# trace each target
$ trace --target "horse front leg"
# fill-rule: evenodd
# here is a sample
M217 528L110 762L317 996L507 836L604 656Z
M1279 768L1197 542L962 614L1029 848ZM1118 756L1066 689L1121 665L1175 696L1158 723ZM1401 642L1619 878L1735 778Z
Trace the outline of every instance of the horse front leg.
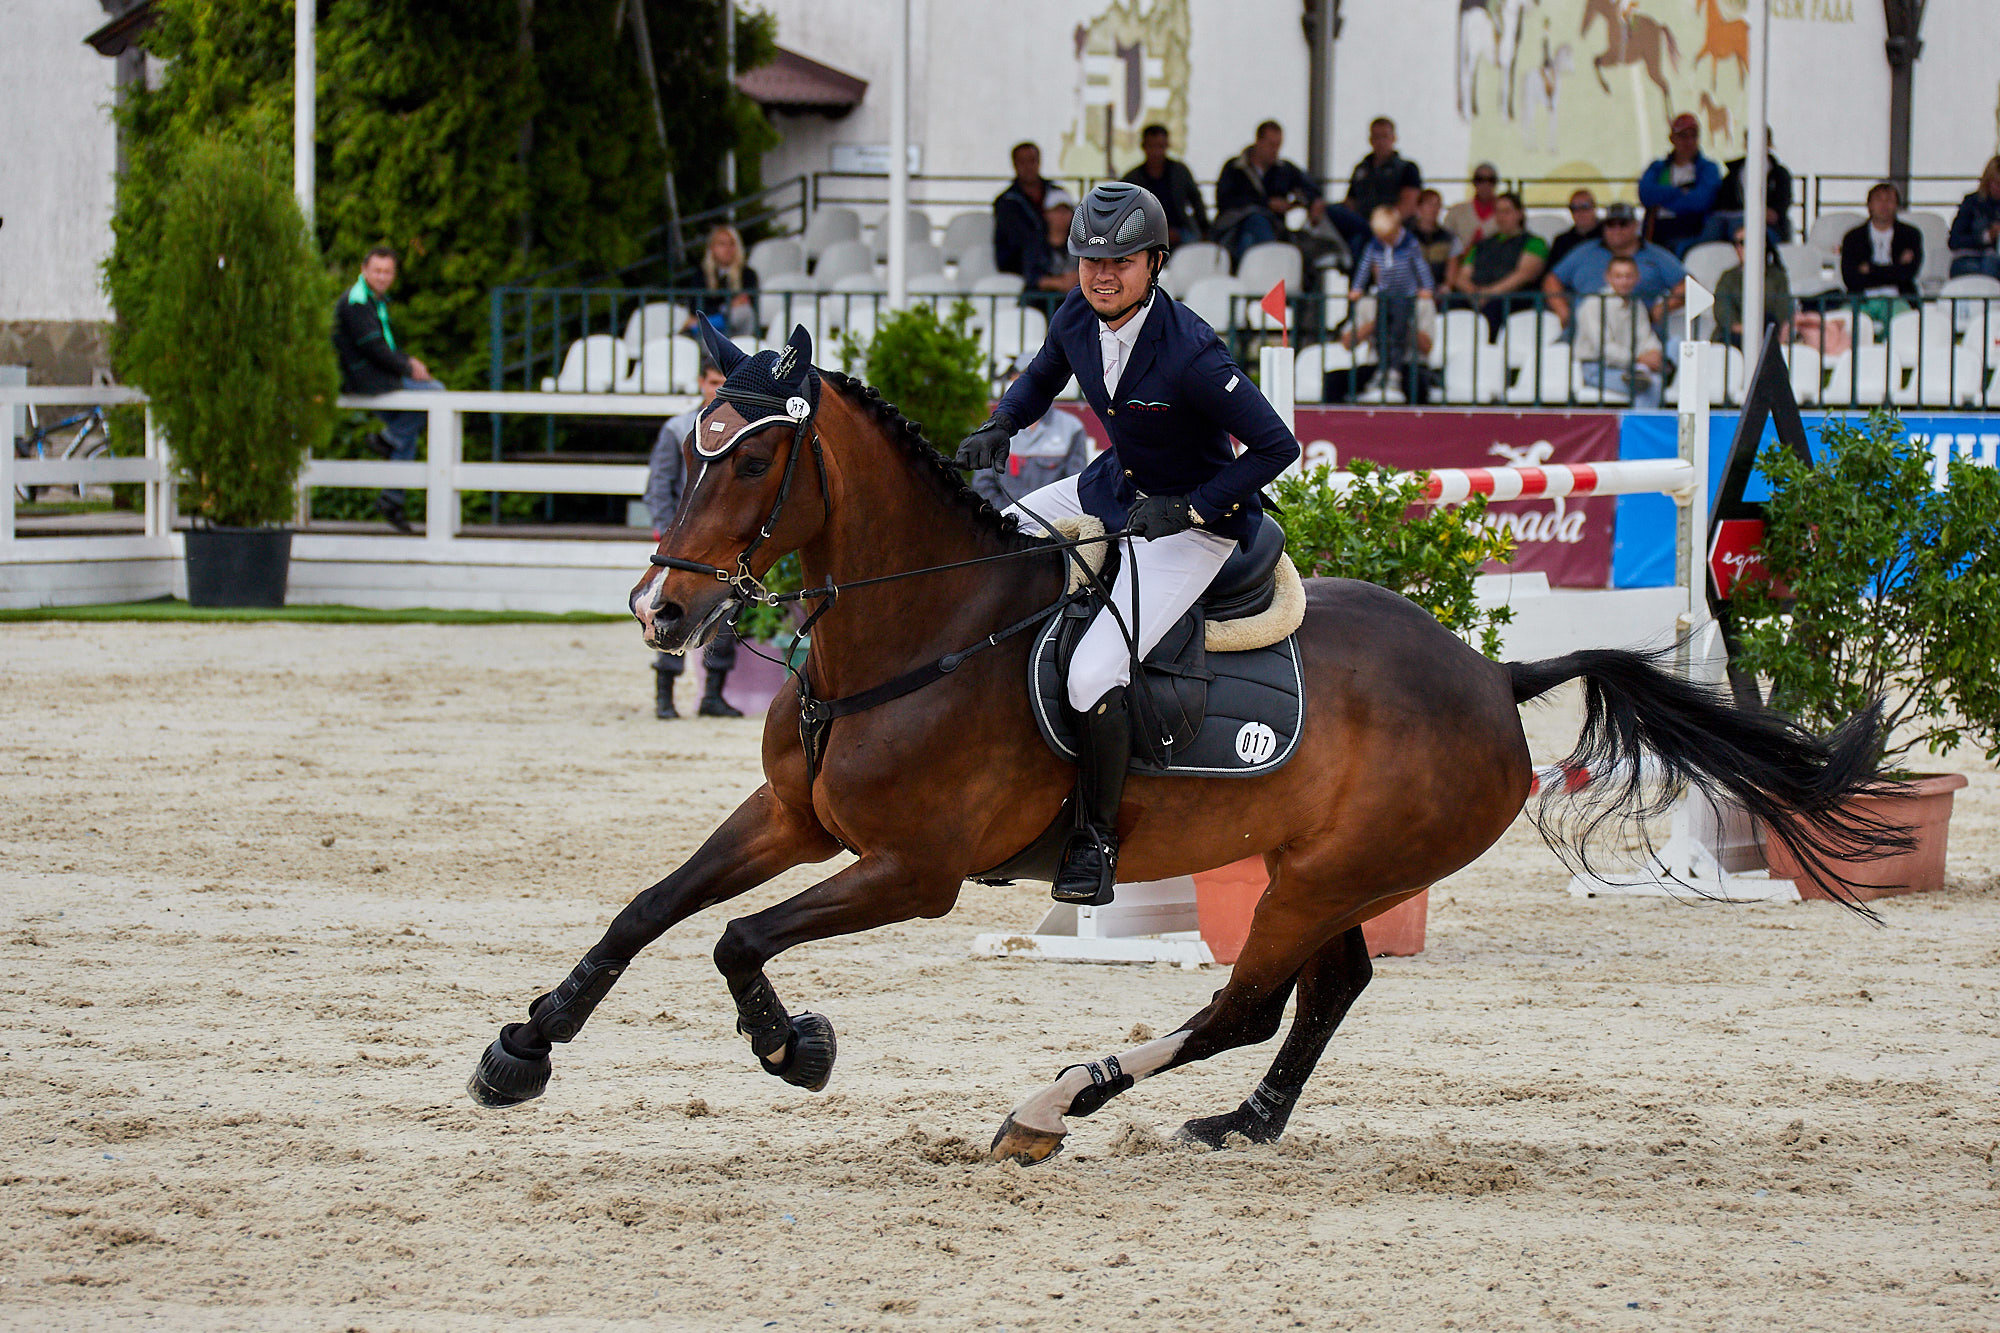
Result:
M914 868L885 854L866 854L854 864L789 900L728 924L713 953L738 1009L737 1031L745 1036L766 1072L814 1092L826 1087L837 1054L833 1027L823 1016L806 1012L789 1015L763 971L771 959L798 944L858 932L919 917L941 917L951 910L963 881L959 872Z
M735 897L800 864L826 860L839 846L810 813L783 803L766 784L738 807L679 869L635 897L614 920L604 935L560 985L531 1002L527 1022L506 1025L484 1054L467 1087L474 1100L485 1107L506 1107L540 1096L551 1074L550 1045L572 1040L638 951L693 913Z

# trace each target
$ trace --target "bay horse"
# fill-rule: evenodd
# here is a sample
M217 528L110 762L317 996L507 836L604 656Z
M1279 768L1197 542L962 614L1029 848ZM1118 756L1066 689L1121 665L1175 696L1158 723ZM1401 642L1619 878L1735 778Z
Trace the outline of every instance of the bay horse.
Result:
M817 401L722 394L697 429L737 442L699 467L630 602L651 647L691 651L784 553L799 553L807 587L849 586L818 612L801 676L815 701L856 696L948 659L929 684L838 717L812 764L801 740L801 695L781 689L764 722L762 783L678 869L632 899L567 979L489 1046L469 1085L480 1104L505 1107L542 1094L550 1077L550 1044L569 1041L637 953L678 922L799 866L851 851L855 860L789 900L729 922L713 951L752 1051L767 1072L810 1090L825 1086L836 1056L833 1029L821 1015L788 1013L764 973L769 961L800 944L951 911L963 885L1031 844L1057 816L1074 776L1037 733L1026 686L1030 634L970 652L1063 596L1065 554L998 515L892 406L852 378L819 371ZM1585 651L1543 662L1500 664L1483 657L1402 596L1363 581L1312 579L1299 639L1308 701L1300 741L1288 764L1254 778L1132 777L1119 815L1120 879L1147 882L1263 855L1271 877L1231 976L1206 1006L1166 1035L1110 1057L1073 1064L1016 1106L992 1141L992 1156L1032 1165L1060 1149L1070 1116L1087 1116L1140 1079L1274 1036L1295 991L1295 1020L1264 1080L1236 1110L1187 1121L1182 1135L1217 1148L1232 1131L1260 1143L1276 1139L1329 1039L1372 976L1361 923L1469 864L1504 833L1530 795L1531 761L1517 706L1572 678L1585 681L1588 714L1575 762L1630 778L1586 790L1613 802L1593 815L1655 812L1690 781L1747 807L1815 866L1823 846L1865 851L1895 843L1895 831L1843 820L1838 802L1869 783L1874 719L1866 715L1826 742L1768 715L1741 712L1630 651ZM1637 787L1640 752L1653 754L1673 782L1656 798ZM810 355L803 329L789 348Z
M1592 60L1593 67L1601 87L1608 94L1610 89L1604 75L1605 68L1643 63L1651 80L1661 92L1667 118L1673 115L1672 95L1660 68L1663 52L1674 70L1678 72L1678 46L1671 30L1650 16L1638 13L1622 17L1614 0L1586 0L1579 36L1588 37L1593 20L1602 18L1607 32L1606 49Z

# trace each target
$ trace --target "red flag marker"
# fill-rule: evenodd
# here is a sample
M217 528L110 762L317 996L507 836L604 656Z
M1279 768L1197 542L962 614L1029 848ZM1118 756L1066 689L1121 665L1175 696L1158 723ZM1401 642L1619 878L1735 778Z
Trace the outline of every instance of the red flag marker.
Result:
M1281 329L1281 345L1288 347L1288 306L1286 301L1284 284L1281 278L1265 295L1260 302L1261 307L1270 319L1278 323Z

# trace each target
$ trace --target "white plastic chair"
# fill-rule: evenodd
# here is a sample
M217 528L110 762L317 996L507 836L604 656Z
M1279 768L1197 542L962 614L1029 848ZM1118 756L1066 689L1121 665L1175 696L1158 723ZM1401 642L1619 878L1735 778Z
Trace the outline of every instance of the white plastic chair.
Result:
M1822 212L1812 223L1806 235L1805 244L1837 262L1842 239L1850 230L1868 221L1865 213L1843 210Z
M1303 278L1303 260L1299 248L1287 242L1275 241L1252 246L1244 252L1237 266L1237 284L1240 290L1261 296L1279 281L1283 281L1289 295L1300 291Z
M685 336L676 335L649 340L643 344L639 358L615 386L619 393L690 394L698 391L701 348L695 340Z
M1354 364L1353 352L1337 342L1327 342L1300 348L1294 361L1294 397L1297 404L1324 402L1324 378L1326 374L1341 370L1351 370Z
M694 315L689 308L677 303L654 302L645 304L633 312L624 329L623 339L628 355L636 357L648 342L670 337L682 332Z
M1548 242L1552 242L1572 225L1570 215L1565 212L1550 210L1530 210L1526 216L1526 231Z
M887 293L887 277L871 269L867 272L851 274L833 281L829 289L829 294L868 293Z
M795 322L811 325L817 320L818 283L810 278L800 277L798 281L801 285L795 288L783 285L766 285L761 288L758 298L758 322L769 340L781 343Z
M848 207L822 205L813 213L801 238L808 259L817 259L831 246L841 242L858 240L861 234L861 221L859 213Z
M812 275L823 289L831 290L841 279L858 274L873 274L875 266L874 254L869 246L857 239L832 243L821 253Z
M1225 332L1229 325L1233 297L1242 294L1242 290L1235 279L1225 276L1210 276L1195 281L1180 298L1181 302L1218 332Z
M1954 405L1954 344L1951 311L1947 303L1927 301L1915 309L1901 312L1892 318L1889 333L1889 345L1895 368L1909 372L1908 382L1892 382L1892 400L1902 405L1917 404L1942 407Z
M948 299L930 303L942 308L950 308L950 298L961 294L966 290L962 276L940 272L912 274L907 281L907 289L912 298L937 296Z
M1800 298L1818 295L1839 289L1840 284L1837 275L1829 272L1825 266L1823 253L1808 244L1792 242L1779 244L1777 255L1784 269L1792 296Z
M1721 274L1739 262L1733 244L1726 242L1707 242L1693 246L1681 260L1688 277L1713 293Z
M912 277L938 274L944 272L944 257L941 249L927 240L920 241L912 240L906 250L906 277Z
M1025 288L1025 281L1021 275L1008 273L991 273L974 280L967 289L970 294L992 296L1018 296Z
M1817 405L1820 401L1823 387L1824 363L1819 349L1806 344L1790 344L1782 347L1782 354L1787 364L1794 398L1800 406Z
M907 211L908 242L913 246L919 243L931 245L932 226L927 213L922 208L910 207ZM886 211L884 217L874 225L874 251L877 259L886 261L888 238L888 221Z
M760 284L780 275L807 272L805 247L797 237L772 237L758 242L751 249L747 263L758 275Z
M1442 370L1443 402L1459 404L1500 402L1506 388L1506 365L1503 353L1488 340L1486 323L1476 311L1455 308L1442 313L1430 362Z
M1619 374L1615 371L1604 376L1605 384L1601 386L1589 384L1583 377L1584 363L1575 363L1572 356L1573 365L1569 390L1571 401L1578 405L1594 406L1629 405L1631 401L1629 393L1615 385L1619 382Z
M1936 293L1948 279L1951 260L1949 241L1950 223L1935 213L1912 211L1900 214L1902 220L1916 227L1923 236L1924 250L1923 260L1917 279L1920 290L1927 293Z
M1499 349L1505 360L1505 368L1516 373L1503 394L1503 401L1510 404L1563 403L1568 399L1572 367L1571 349L1568 344L1558 343L1543 344L1532 340L1524 341Z
M984 251L990 266L993 238L993 217L989 211L968 212L954 215L946 225L939 244L947 261L963 264L969 255Z
M611 393L626 371L626 353L622 339L608 334L593 334L572 342L566 349L562 365L556 376L544 379L541 386L544 392L583 393Z
M1228 252L1220 245L1210 242L1192 242L1171 251L1161 277L1161 284L1169 293L1179 298L1186 288L1202 278L1228 275L1230 271Z

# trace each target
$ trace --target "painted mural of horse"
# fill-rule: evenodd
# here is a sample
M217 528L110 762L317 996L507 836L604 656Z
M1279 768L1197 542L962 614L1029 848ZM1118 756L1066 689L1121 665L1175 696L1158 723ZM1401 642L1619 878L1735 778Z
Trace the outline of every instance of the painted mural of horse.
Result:
M1509 119L1515 118L1516 70L1523 19L1529 0L1492 0L1498 7L1497 12L1484 0L1461 0L1458 40L1458 111L1467 119L1477 113L1477 72L1481 62L1493 63L1499 82L1499 107Z
M1666 119L1673 115L1673 98L1661 68L1663 55L1671 69L1678 73L1678 45L1670 29L1650 16L1640 13L1622 14L1615 0L1586 0L1579 36L1588 37L1594 20L1602 19L1607 32L1606 49L1591 62L1600 85L1607 94L1611 91L1604 73L1606 67L1616 68L1633 64L1644 64L1649 78L1661 91Z
M1711 91L1715 90L1722 59L1733 59L1738 67L1740 87L1747 82L1749 26L1746 20L1724 18L1718 0L1695 0L1697 9L1703 13L1706 25L1703 45L1692 60L1697 69L1702 58L1707 57L1711 62Z

